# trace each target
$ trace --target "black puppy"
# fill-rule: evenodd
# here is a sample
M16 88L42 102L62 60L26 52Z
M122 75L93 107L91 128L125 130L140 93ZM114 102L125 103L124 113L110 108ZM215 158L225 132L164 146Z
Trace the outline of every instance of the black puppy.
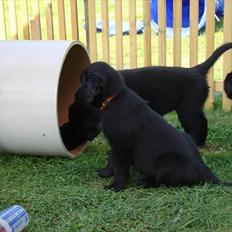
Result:
M192 68L174 67L162 67L158 66L141 68L120 71L120 72L124 79L127 86L142 98L148 101L149 106L155 111L161 115L165 115L167 113L175 110L182 125L186 133L187 133L193 138L197 145L204 145L207 136L208 126L207 120L203 112L203 107L208 95L208 87L206 75L208 71L219 57L226 51L232 48L232 43L227 43L216 49L206 61ZM109 177L113 175L111 156L109 151L108 163L106 167L99 170L99 177ZM232 83L229 79L225 82L227 95L232 94Z
M220 181L204 163L200 155L194 142L189 135L179 132L169 124L158 114L145 104L144 100L127 88L120 74L110 66L103 62L97 62L88 66L82 75L80 87L76 95L79 103L86 107L92 104L101 109L103 117L103 131L111 147L112 151L111 158L113 162L114 182L106 187L118 191L122 190L126 187L128 172L131 164L143 175L143 181L146 186L152 186L156 187L161 185L172 186L177 186L190 185L208 182L219 185Z
M60 127L61 136L65 146L68 150L72 150L87 141L92 141L98 134L101 130L102 121L100 111L99 109L92 106L89 106L83 109L77 106L76 102L74 102L69 108L69 121Z
M224 91L225 91L228 98L232 99L232 72L228 73L224 81Z
M232 48L232 43L227 43L216 49L208 59L204 62L191 68L175 67L166 67L158 66L124 70L120 71L125 81L126 85L142 98L148 101L150 107L161 115L164 115L175 110L182 125L186 133L187 133L193 138L197 145L204 145L207 135L208 126L206 117L204 116L203 109L204 104L208 95L207 72L213 65L218 58L226 51Z

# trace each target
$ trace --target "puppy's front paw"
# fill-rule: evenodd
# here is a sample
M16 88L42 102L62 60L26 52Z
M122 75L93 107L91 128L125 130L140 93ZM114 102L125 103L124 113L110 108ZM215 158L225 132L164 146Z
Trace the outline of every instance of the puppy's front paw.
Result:
M103 169L99 169L98 172L97 170L99 177L104 178L109 178L113 176L113 170L110 168L101 168Z

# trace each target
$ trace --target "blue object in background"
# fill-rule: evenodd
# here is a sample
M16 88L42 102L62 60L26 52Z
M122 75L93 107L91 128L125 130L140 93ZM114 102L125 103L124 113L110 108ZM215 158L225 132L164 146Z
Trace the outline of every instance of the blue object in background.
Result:
M182 0L182 36L189 36L190 32L190 18L189 16L190 12L189 8L190 0ZM166 0L166 26L167 24L166 32L167 36L172 37L173 35L173 0ZM206 1L208 0L198 0L199 2L199 9L198 28L199 30L203 28L205 28L206 20ZM151 2L151 22L152 24L155 28L156 32L158 32L158 0L150 0ZM224 0L215 0L215 16L217 20L219 20L218 18L224 15ZM115 22L113 21L109 21L109 34L111 35L115 35L116 31ZM127 22L123 22L122 25L122 31L123 35L128 35L129 33L129 23ZM143 33L143 22L137 22L136 26L137 34ZM101 22L100 20L96 22L96 31L101 33L102 29L102 20Z
M218 18L219 17L220 17L224 15L224 0L215 0L215 12Z
M190 32L190 16L189 18L190 13L189 8L189 4L190 0L183 0L182 3L182 36L188 36ZM166 30L167 36L173 37L173 0L166 0L166 26L167 26ZM200 29L205 26L206 18L206 0L199 0L199 12L198 25L198 29ZM151 0L151 19L152 23L154 26L156 31L158 32L158 0Z

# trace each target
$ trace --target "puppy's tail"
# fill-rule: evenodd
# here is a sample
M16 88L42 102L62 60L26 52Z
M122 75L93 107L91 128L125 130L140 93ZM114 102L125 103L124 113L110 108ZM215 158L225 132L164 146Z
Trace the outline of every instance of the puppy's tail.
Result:
M218 185L228 187L232 187L232 182L226 182L222 181L211 172L210 174L211 175L206 178L206 182L213 185Z
M219 185L225 187L232 187L232 183L231 182L227 182L219 181L220 182L216 183L211 182L211 184L215 185Z
M231 72L229 73L228 73L224 81L224 90L228 98L232 99L232 72Z
M196 69L203 74L206 74L208 71L214 64L221 55L226 51L232 48L232 42L224 44L216 49L211 55L211 56L202 63L193 67L195 69Z

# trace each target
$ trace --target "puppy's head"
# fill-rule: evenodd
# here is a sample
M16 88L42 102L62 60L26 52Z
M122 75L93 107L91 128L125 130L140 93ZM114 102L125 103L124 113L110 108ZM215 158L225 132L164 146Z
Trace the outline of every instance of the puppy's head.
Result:
M105 62L96 62L91 64L81 73L80 82L80 87L77 92L76 95L76 102L78 102L78 104L82 104L82 107L85 107L93 103L96 107L101 102L107 97L108 97L116 92L119 92L120 90L124 85L124 83L121 77L118 72Z
M101 115L99 109L92 107L91 106L87 108L82 110L74 103L70 106L69 111L69 122L66 123L60 127L60 130L62 139L65 146L68 150L72 150L87 141L90 141L94 139L99 133L101 131L102 125Z
M74 132L73 128L70 123L64 123L60 128L61 135L63 142L65 146L69 151L74 149L84 142L85 141L84 138L80 137L77 138L77 137Z
M232 72L228 73L224 81L224 91L225 91L228 98L232 99Z
M69 108L69 122L73 129L75 136L80 138L84 140L85 141L90 141L94 139L98 134L101 130L102 126L102 122L101 113L99 109L93 106L89 106L85 108L81 108L74 102Z

